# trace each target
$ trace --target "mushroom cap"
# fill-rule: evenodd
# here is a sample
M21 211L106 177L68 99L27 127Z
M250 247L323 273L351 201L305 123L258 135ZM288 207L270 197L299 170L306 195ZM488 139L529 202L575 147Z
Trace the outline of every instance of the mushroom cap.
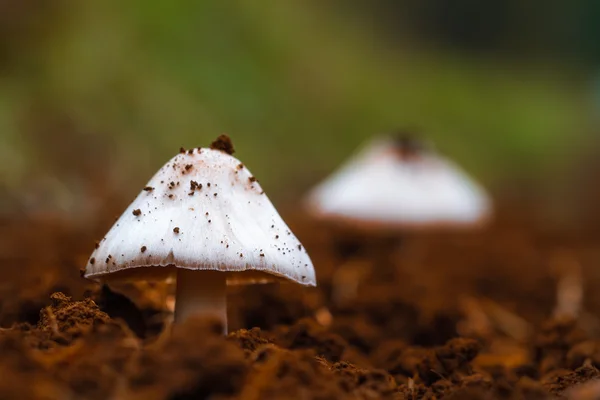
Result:
M200 148L181 152L164 165L155 175L100 242L88 261L84 277L102 281L153 280L165 279L179 268L195 270L215 270L227 272L227 282L233 284L266 282L280 278L311 286L317 285L313 265L304 248L279 215L258 182L241 162L224 151L206 148Z
M455 164L436 153L433 149L412 145L406 148L406 144L390 137L378 137L371 141L337 171L313 189L307 197L307 207L309 212L321 219L379 229L417 229L437 227L475 227L487 221L491 213L491 203L483 188L471 179Z

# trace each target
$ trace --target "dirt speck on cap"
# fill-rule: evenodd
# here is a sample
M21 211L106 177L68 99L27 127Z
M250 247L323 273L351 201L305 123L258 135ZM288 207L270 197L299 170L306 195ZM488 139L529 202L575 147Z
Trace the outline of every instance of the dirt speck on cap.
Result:
M179 153L180 152L182 154L183 154L187 151L186 150L184 147L180 147Z
M142 246L140 250L141 250L142 254L143 253L147 250L147 247L146 246Z
M134 216L138 216L141 215L141 210L139 209L134 209L136 210L132 210L134 211L132 212Z
M178 234L180 233L180 229L179 227L175 227L173 230L174 233Z
M143 190L149 192L154 190L154 187L148 186L147 186L143 188Z
M398 130L394 135L394 142L399 156L405 159L409 159L417 157L423 154L427 150L425 142L420 138L418 136L415 132L407 130Z
M193 180L191 181L190 182L190 188L192 191L197 189L200 190L202 189L202 184L197 182Z
M229 136L225 134L219 136L216 140L212 142L210 148L215 150L219 150L224 152L230 155L234 154L235 151L231 140Z

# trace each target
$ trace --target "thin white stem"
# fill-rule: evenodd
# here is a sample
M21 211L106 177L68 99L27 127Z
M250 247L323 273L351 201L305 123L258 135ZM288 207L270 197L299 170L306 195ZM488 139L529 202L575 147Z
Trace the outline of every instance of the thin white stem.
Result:
M226 273L218 271L194 270L179 268L177 272L177 281L175 309L175 324L180 324L193 315L200 316L209 316L218 318L223 324L225 335L227 331L226 282Z

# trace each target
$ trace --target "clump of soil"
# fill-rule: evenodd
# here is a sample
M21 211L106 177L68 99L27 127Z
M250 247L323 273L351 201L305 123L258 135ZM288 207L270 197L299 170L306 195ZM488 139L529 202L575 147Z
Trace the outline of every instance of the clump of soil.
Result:
M113 324L117 321L111 320L108 315L100 310L98 306L92 300L88 298L82 301L72 301L71 298L59 292L51 295L52 304L43 309L40 313L40 319L38 323L38 329L47 336L47 338L60 344L69 344L75 339L80 337L92 331L92 329L102 324Z
M232 141L228 135L223 134L219 136L216 140L211 143L210 148L215 150L219 150L225 152L226 154L233 155L235 151L233 145Z

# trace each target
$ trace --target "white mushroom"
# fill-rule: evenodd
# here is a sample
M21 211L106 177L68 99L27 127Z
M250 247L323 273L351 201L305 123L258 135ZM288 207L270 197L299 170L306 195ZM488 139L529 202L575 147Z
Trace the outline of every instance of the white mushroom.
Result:
M491 214L491 203L484 190L453 163L432 150L419 145L415 146L414 141L389 137L378 137L370 142L336 172L310 192L307 201L309 211L320 218L343 221L367 227L386 228L419 228L435 226L473 226L485 222Z
M160 169L100 242L90 258L85 271L85 277L101 281L150 280L163 279L175 273L177 277L175 317L177 323L194 314L210 314L219 317L226 328L226 284L241 284L267 282L274 280L289 280L308 286L317 285L312 263L304 248L279 215L258 182L241 162L232 156L233 150L229 138L222 136L209 148L183 150Z

